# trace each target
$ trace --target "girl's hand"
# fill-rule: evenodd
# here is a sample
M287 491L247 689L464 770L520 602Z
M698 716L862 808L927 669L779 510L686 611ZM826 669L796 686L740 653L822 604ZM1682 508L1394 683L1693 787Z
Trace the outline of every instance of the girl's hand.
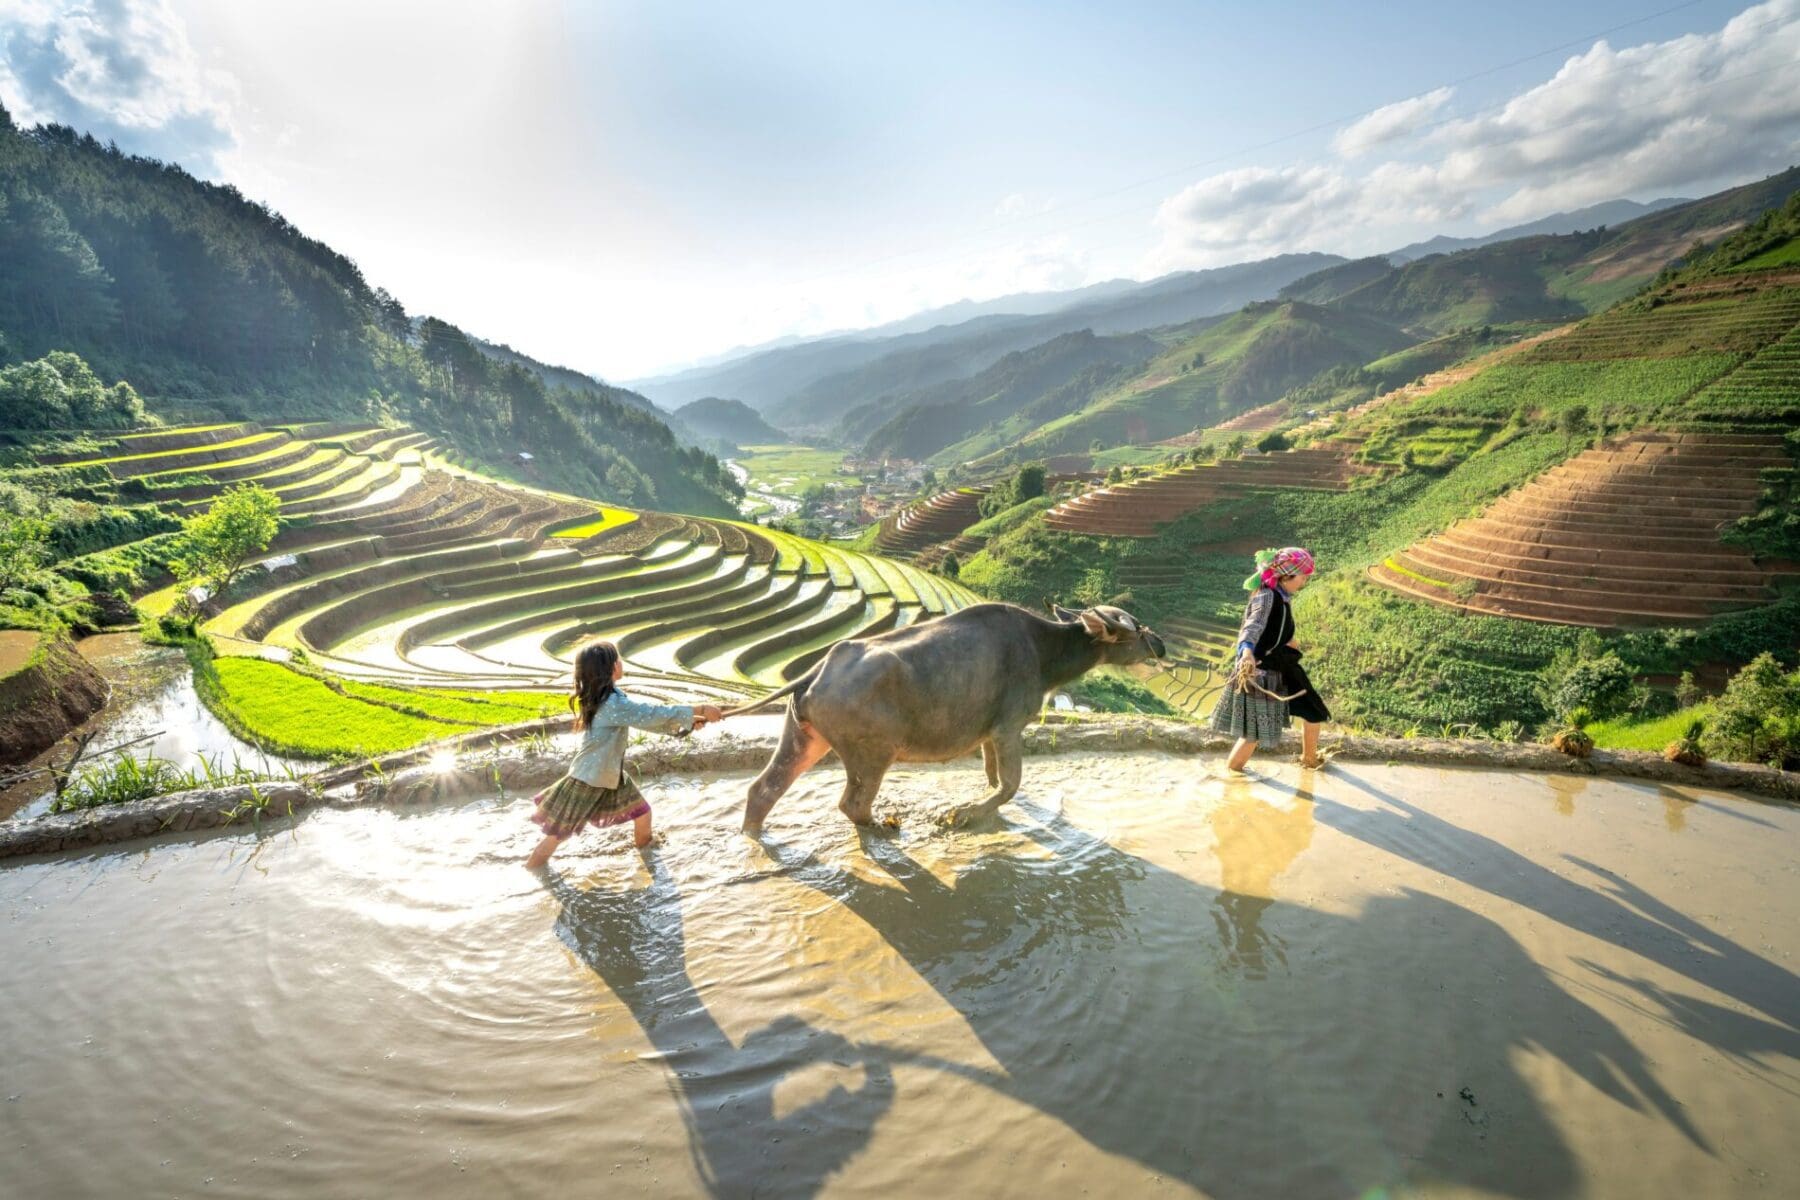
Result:
M1287 648L1299 649L1296 641L1292 640L1285 644Z
M697 706L696 712L698 716L703 717L706 722L717 722L722 720L723 714L719 706L710 704Z

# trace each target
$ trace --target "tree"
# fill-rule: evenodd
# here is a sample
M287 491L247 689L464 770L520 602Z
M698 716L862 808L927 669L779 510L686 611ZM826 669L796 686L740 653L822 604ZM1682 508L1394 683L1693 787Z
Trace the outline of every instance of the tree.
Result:
M1552 699L1552 707L1556 713L1564 717L1578 709L1586 709L1597 719L1604 720L1624 712L1630 704L1634 679L1630 669L1617 654L1609 651L1596 657L1580 660L1567 670L1557 684Z
M1800 755L1800 671L1785 672L1772 653L1764 651L1730 679L1722 695L1715 701L1713 721L1705 736L1706 745L1717 757L1747 761L1771 761L1783 765Z
M921 487L927 491L935 491L938 485L938 476L932 468L926 466L921 475Z
M279 529L278 498L264 487L251 483L228 488L205 513L183 522L185 550L178 573L184 582L204 586L212 596L222 596L255 556L265 552Z
M0 513L0 588L12 588L27 585L48 556L49 522L40 518Z
M946 554L939 567L940 573L949 579L958 579L960 575L960 563L954 554Z
M1015 504L1044 495L1047 470L1043 463L1031 462L1021 466L1015 475L1013 482L1013 503Z
M1588 427L1588 411L1585 405L1574 405L1561 412L1558 419L1558 426L1565 435L1572 438L1578 435Z

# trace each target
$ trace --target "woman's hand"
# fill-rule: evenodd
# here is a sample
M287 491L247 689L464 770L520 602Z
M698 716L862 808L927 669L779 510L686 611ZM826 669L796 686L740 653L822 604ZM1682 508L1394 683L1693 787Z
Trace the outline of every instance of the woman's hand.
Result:
M722 720L723 714L719 706L710 704L695 706L696 719L695 726L697 728L706 723L713 723Z
M1299 649L1297 641L1291 640L1284 645L1288 648L1295 649Z

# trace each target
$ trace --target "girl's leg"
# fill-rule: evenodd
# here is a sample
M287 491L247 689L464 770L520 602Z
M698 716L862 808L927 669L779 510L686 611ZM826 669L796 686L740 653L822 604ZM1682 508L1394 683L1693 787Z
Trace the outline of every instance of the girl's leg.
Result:
M1303 731L1302 735L1303 747L1301 760L1303 767L1314 768L1322 766L1323 762L1318 753L1318 743L1322 723L1313 721L1302 721Z
M1255 740L1240 738L1234 746L1228 759L1227 765L1228 769L1241 773L1258 744Z
M640 850L648 847L652 839L652 814L648 810L634 819L634 844Z
M527 859L526 866L531 869L543 868L564 839L547 834L538 844Z

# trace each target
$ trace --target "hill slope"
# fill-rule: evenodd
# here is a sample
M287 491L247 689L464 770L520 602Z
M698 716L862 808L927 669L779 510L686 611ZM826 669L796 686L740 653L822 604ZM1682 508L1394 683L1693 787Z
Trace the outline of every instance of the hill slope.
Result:
M1040 315L988 314L969 321L890 337L844 335L762 352L718 366L661 379L638 381L634 386L660 404L672 407L706 395L732 395L770 416L779 426L796 431L828 431L849 409L893 393L973 374L1010 352L1024 349L1065 332L1088 328L1098 333L1133 331L1233 311L1254 300L1269 298L1290 281L1339 260L1334 255L1289 255L1220 269L1178 273Z
M863 453L869 457L892 456L921 460L984 429L1018 415L1027 421L1043 422L1082 406L1095 391L1154 357L1162 348L1157 341L1137 333L1102 338L1085 329L1006 356L975 376L885 399L852 412L845 418L846 432L854 438L866 422L883 421L867 438Z
M710 441L739 445L756 445L782 443L791 440L787 434L766 422L755 410L737 400L706 397L683 406L672 414L676 421L699 437Z
M1010 459L1087 451L1095 441L1105 446L1153 442L1212 424L1268 402L1335 365L1365 363L1413 343L1413 339L1391 326L1359 314L1291 301L1255 303L1229 318L1192 331L1162 331L1166 349L1133 375L1105 388L1079 409L1037 424L1010 423L951 447L940 456L949 462L1004 450Z
M58 349L78 352L107 379L124 378L145 395L153 412L224 419L403 418L495 462L529 451L541 478L572 490L699 512L730 512L733 500L731 476L711 456L682 448L657 416L590 380L571 392L559 372L507 351L493 358L470 335L439 319L414 320L395 297L369 285L352 261L231 188L198 181L179 167L121 153L63 126L21 131L0 109L0 331L9 357L30 359Z

